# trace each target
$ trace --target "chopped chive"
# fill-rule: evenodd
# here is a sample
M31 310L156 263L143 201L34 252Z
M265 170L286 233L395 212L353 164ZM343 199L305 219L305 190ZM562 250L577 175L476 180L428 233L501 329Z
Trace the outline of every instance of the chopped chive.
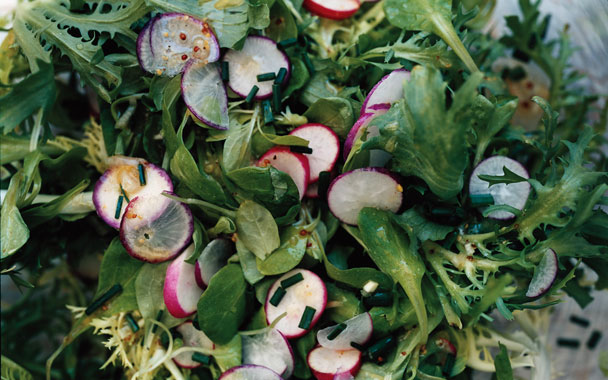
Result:
M124 196L124 201L125 199L128 204L130 201L123 187L121 186L123 185L120 185L120 189L123 196Z
M115 219L119 219L121 213L124 196L122 195L121 194L118 198L115 214Z
M192 356L192 360L199 363L206 365L210 364L211 360L210 356L205 355L199 352L195 352Z
M589 320L578 316L573 315L569 318L571 322L586 328L590 326L590 322Z
M286 293L285 289L282 287L278 287L272 296L269 302L272 305L276 307L280 302Z
M328 340L333 340L341 334L347 327L347 325L343 323L340 323L333 329L327 337Z
M322 171L319 175L318 186L318 196L323 198L326 196L329 186L331 177L331 173L326 171Z
M156 317L156 321L160 321L163 315L163 310L159 310ZM152 328L152 333L155 333L158 327L157 323L156 325L155 323Z
M263 107L264 121L265 124L271 123L274 121L274 117L272 111L270 100L267 99L262 102Z
M147 185L146 184L145 173L145 169L142 163L138 165L139 177L140 185L143 186Z
M129 326L134 333L138 331L139 330L139 326L136 321L135 321L133 316L129 313L126 315L126 319L127 321Z
M281 41L277 44L279 48L284 49L288 48L295 45L297 42L297 38L289 38Z
M90 315L102 306L103 304L122 291L122 286L119 284L115 284L106 292L94 301L91 304L85 311L86 315Z
M602 336L602 333L598 330L594 330L591 335L589 339L587 340L586 345L588 349L593 350L597 345Z
M287 73L287 69L283 67L282 66L279 70L278 74L274 82L274 84L282 84L285 78Z
M558 338L557 341L557 343L559 346L571 348L577 348L580 346L580 342L578 339Z
M490 194L472 194L470 195L471 205L474 206L480 206L493 205L494 203L494 199L492 195Z
M281 286L285 289L303 280L303 276L301 272L299 272L286 279L281 281Z
M350 346L358 350L363 352L365 349L365 347L361 345L360 344L353 341L351 341L350 344Z
M527 74L522 66L517 66L517 67L509 71L508 75L511 80L515 81L519 81L525 78Z
M367 348L367 353L368 357L372 360L376 360L380 357L386 353L394 346L395 342L394 338L392 336L388 336L378 341L371 346Z
M221 64L221 77L222 81L228 81L229 79L229 63L226 61L222 61Z
M304 53L302 55L304 62L304 63L308 70L311 75L313 75L316 71L312 62L308 54Z
M393 303L393 297L391 293L385 292L377 292L372 295L368 297L363 297L363 301L366 306L370 308L376 306L391 306Z
M259 74L256 76L257 80L261 82L264 81L272 81L276 78L276 74L273 72L269 72L267 73Z
M309 147L308 147L292 145L290 147L290 151L296 153L308 154L312 154L313 153L313 149Z
M256 85L254 85L250 91L246 98L246 102L250 104L259 90L259 87Z
M451 374L455 361L455 356L452 354L448 354L445 361L444 365L442 369L443 374L449 377Z
M281 85L279 84L273 84L273 88L272 86L273 92L273 106L275 110L275 112L280 112L281 108Z
M306 307L303 313L300 321L298 327L302 329L307 330L310 326L312 322L314 316L316 312L316 309L309 306L306 306Z

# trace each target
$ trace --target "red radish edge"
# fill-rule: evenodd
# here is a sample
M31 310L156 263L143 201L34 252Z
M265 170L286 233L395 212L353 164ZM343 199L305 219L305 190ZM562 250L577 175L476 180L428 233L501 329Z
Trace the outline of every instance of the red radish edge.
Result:
M339 20L350 17L356 13L360 9L360 4L358 0L304 0L303 6L312 13L325 18Z
M289 147L283 146L275 146L262 155L258 161L257 166L264 167L271 165L276 169L284 172L291 177L298 189L300 199L302 199L307 189L309 183L310 171L308 160L304 155L292 152ZM291 165L283 166L280 164L279 155L287 155L290 157L294 157L299 161L301 173L301 178L294 178L295 172L291 170ZM294 167L293 170L299 170Z
M191 60L185 67L180 85L182 92L182 98L187 107L196 118L213 128L221 130L227 130L229 126L228 105L228 100L225 86L221 78L220 71L216 64L205 64L201 61ZM189 95L196 90L201 91L205 88L213 87L215 81L216 91L213 95L223 101L221 105L218 99L218 105L220 108L220 120L211 121L209 115L204 115L202 110L196 107L195 103L195 99L191 99L195 95ZM208 70L209 74L203 77L204 81L200 80L200 74L197 82L188 84L191 75L195 75ZM210 75L215 75L209 80ZM200 105L200 99L197 105ZM206 86L200 87L201 84Z
M360 351L355 349L347 350L334 350L319 346L310 351L307 356L307 362L313 374L317 380L332 380L337 376L356 375L361 366L362 355ZM346 369L339 364L341 360L345 361Z
M303 154L308 159L310 170L309 183L313 183L319 180L319 175L322 171L326 171L330 172L333 168L339 156L340 145L339 138L335 132L330 128L322 124L314 123L308 123L300 126L291 131L289 134L305 139L309 141L308 147L314 151L310 154Z
M317 342L323 347L335 350L347 350L352 349L351 342L363 345L371 339L373 331L373 321L371 315L367 312L357 315L343 323L347 326L338 336L331 340L326 337L338 326L336 325L322 329L317 332Z
M163 296L166 307L170 314L177 318L185 318L195 313L198 301L203 292L196 284L194 276L194 265L190 264L184 261L194 252L194 245L192 245L185 250L169 265L167 269L163 291ZM185 305L184 302L190 303Z
M558 270L558 260L556 252L552 248L547 248L541 260L535 269L533 277L526 292L526 296L532 298L540 297L550 289L556 278Z
M370 91L367 96L361 108L361 115L368 113L373 113L378 110L385 110L389 109L391 104L403 97L403 83L400 83L400 88L394 93L378 97L381 99L373 99L375 93L383 90L383 85L388 86L394 85L395 78L391 78L394 74L398 77L404 74L404 81L410 78L410 72L404 69L397 69L388 74L378 81ZM393 90L393 87L388 89ZM382 100L379 103L378 100Z

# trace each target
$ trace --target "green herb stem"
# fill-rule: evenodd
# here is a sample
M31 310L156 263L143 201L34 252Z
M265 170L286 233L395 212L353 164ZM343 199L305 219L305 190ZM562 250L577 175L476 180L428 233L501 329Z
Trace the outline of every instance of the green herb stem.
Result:
M475 63L467 50L457 34L451 22L435 12L431 12L430 18L434 26L433 31L440 37L453 49L456 54L463 62L469 71L472 73L479 71Z

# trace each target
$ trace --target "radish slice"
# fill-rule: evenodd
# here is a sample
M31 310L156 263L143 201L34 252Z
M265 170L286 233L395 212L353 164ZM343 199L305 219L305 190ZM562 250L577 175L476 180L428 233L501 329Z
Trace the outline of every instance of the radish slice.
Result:
M177 327L177 331L182 337L184 347L198 347L210 350L215 350L215 344L208 338L204 332L196 329L193 325L192 321L186 321ZM184 352L173 358L174 362L181 367L190 369L199 367L201 363L192 360L192 352Z
M220 73L217 64L207 64L203 61L191 61L185 69L181 82L182 96L185 103L194 116L206 124L214 128L223 130L228 129L229 124L228 107L228 100L225 87L222 81Z
M207 287L213 275L226 265L228 259L234 252L233 243L226 239L217 238L213 240L205 247L197 260L195 267L195 276L197 284L203 289Z
M173 186L172 181L164 170L142 159L120 156L113 156L110 161L110 168L98 179L93 192L93 201L98 215L111 227L118 229L128 203L124 195L131 200L139 196L147 196L160 194L164 191L173 192ZM140 171L143 178L143 183L140 178ZM119 205L121 206L118 215L117 210ZM118 199L123 195L122 202Z
M174 76L182 72L190 60L200 61L204 64L217 61L220 54L219 44L208 24L191 16L179 13L166 13L154 19L151 23L149 34L151 50L154 60L154 70L157 75Z
M549 290L555 280L558 270L558 259L554 250L547 248L541 260L535 269L533 277L529 285L526 295L528 297L535 298L541 296Z
M405 81L409 80L410 76L410 72L404 69L398 69L383 77L372 89L367 96L361 109L361 115L368 113L374 113L380 110L385 110L391 107L389 106L402 98L403 98L403 85Z
M352 349L351 342L363 345L371 338L373 330L373 323L370 314L366 312L358 315L342 323L346 326L342 331L342 324L328 327L317 332L317 339L320 345L326 348L337 350L348 350Z
M223 373L219 378L221 380L282 380L281 376L269 368L257 365L243 365L241 366L234 367Z
M254 364L267 367L280 374L282 378L287 378L291 377L295 366L294 355L288 340L276 329L272 328L263 333L254 335L242 335L242 343L243 355L242 360L243 364Z
M283 83L288 82L290 66L288 57L281 51L277 47L276 43L272 40L268 38L260 36L248 36L241 50L230 50L225 54L224 59L229 65L229 77L228 86L237 94L244 98L248 95L254 86L258 86L259 90L253 99L259 100L269 98L272 94L272 87L275 81L257 81L257 75L268 73L273 73L277 74L282 67L288 71Z
M398 211L402 203L403 197L403 188L396 179L396 177L383 168L361 168L343 174L337 177L330 185L328 191L328 205L333 214L344 223L356 225L358 216L360 210L366 207L373 207L378 209L387 210L394 212Z
M298 189L301 200L306 192L306 190L309 182L310 174L308 159L302 154L292 152L287 146L277 146L267 151L258 161L257 166L264 167L271 165L276 169L284 172L292 178Z
M302 269L295 269L285 274L281 277L270 287L265 305L266 317L269 324L270 324L283 313L287 313L276 325L276 329L289 339L299 337L303 335L315 325L324 311L327 301L327 291L324 282L314 273L308 270ZM315 310L308 328L300 328L299 326L305 310L307 306ZM285 293L275 307L271 302L275 293L281 286ZM284 289L287 283L280 283L285 280L288 282L300 276L304 278L300 281Z
M480 179L478 175L487 175L500 176L504 174L503 167L505 167L516 174L527 179L529 175L526 169L519 162L504 156L493 156L481 162L473 171L470 178L469 187L470 195L489 194L493 196L495 205L509 205L521 211L526 204L530 191L530 184L527 182L523 182L507 184L502 183L489 186L489 183ZM489 218L504 220L513 218L514 214L508 211L497 210L488 214Z
M310 351L307 358L308 365L316 379L321 380L332 380L337 377L341 379L356 375L361 365L361 352L355 349L345 350L335 350L319 346Z
M310 142L308 147L312 149L312 154L304 154L308 160L310 168L309 182L312 183L318 181L319 175L322 171L331 171L336 163L339 153L340 146L339 139L335 132L330 128L321 124L305 124L293 130L290 134L304 139Z
M184 204L168 198L162 195L148 195L133 198L127 207L121 222L119 234L122 244L130 255L137 259L153 263L166 261L176 256L190 243L193 232L193 217L188 207Z
M365 132L366 134L366 141L372 138L380 135L379 128L375 126L368 127L374 117L383 114L387 112L388 108L384 108L378 107L378 110L373 113L367 113L360 116L351 129L344 144L344 159L346 160L355 142L362 137ZM392 156L388 153L379 149L374 149L370 151L370 166L376 166L381 167L385 165Z
M319 198L319 194L318 193L319 189L318 182L314 182L316 183L309 184L306 191L305 196L308 198L310 198L314 199Z
M136 44L137 48L137 55L138 61L141 67L146 71L150 73L156 73L156 69L157 63L155 62L155 58L151 48L150 41L150 34L151 26L156 19L156 17L148 22L140 32L138 36Z
M171 315L177 318L184 318L189 316L196 312L198 301L203 291L196 285L196 281L194 277L194 265L187 263L185 260L192 255L195 246L192 244L168 266L165 279L163 292L164 300L167 309Z
M337 20L345 19L353 15L359 10L360 6L359 0L304 0L303 6L312 13L322 17Z

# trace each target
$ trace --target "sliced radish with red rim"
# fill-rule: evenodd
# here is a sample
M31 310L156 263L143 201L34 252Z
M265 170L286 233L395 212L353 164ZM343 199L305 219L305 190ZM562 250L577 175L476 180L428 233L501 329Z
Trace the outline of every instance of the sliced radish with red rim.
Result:
M345 173L336 178L330 185L328 192L328 204L331 211L338 219L347 224L356 225L359 212L366 207L370 207L397 212L401 206L403 198L403 189L397 179L397 176L382 168L362 168Z
M488 182L479 178L479 175L485 175L500 176L504 174L503 167L524 178L528 179L529 175L525 167L518 162L505 156L493 156L481 162L473 171L470 178L469 187L469 194L474 195L490 194L493 197L495 205L507 205L522 211L525 206L530 192L530 184L526 182L511 183L509 184L501 183L490 186ZM503 220L515 217L512 212L501 210L491 211L487 216L490 218Z
M310 169L309 182L312 183L318 181L320 173L324 171L330 172L333 168L339 155L340 144L339 139L335 132L330 128L321 124L304 124L291 131L290 134L309 141L308 147L312 149L312 153L303 155L308 159Z
M337 20L345 19L352 16L359 10L360 6L359 0L304 0L303 6L312 13L322 17Z
M228 107L228 100L225 87L220 74L219 69L217 64L207 64L202 61L191 61L185 69L181 82L182 96L185 103L194 116L206 124L214 128L223 130L228 129L229 124Z
M207 244L199 256L195 265L195 275L197 284L203 289L207 287L213 275L226 265L227 261L234 253L234 245L230 240L219 238L213 240Z
M167 173L162 169L142 159L120 156L115 156L110 159L110 168L98 179L93 192L93 201L98 215L110 226L118 229L129 201L139 196L147 196L160 194L165 191L173 192L173 184Z
M125 211L120 227L119 235L123 245L131 256L140 260L154 263L168 260L178 255L190 242L193 234L193 217L188 207L182 203L158 194L156 195L141 195L131 200Z
M199 347L211 351L215 349L215 344L208 338L204 332L196 329L191 321L186 321L177 327L177 332L182 335L183 347ZM180 354L179 354L173 358L176 364L183 368L187 368L190 369L199 367L201 363L192 360L192 352L185 352Z
M223 373L219 378L221 380L282 380L281 376L269 368L257 365L243 365L241 366L234 367Z
M292 374L295 366L294 355L288 340L277 329L269 328L264 333L253 335L242 335L242 347L243 351L242 364L252 364L264 366L271 369L279 374L284 378L289 378Z
M150 43L150 33L151 27L153 23L157 19L153 19L148 22L140 32L138 36L136 44L137 50L137 55L138 61L141 67L146 71L150 73L157 73L156 70L157 62L156 64L155 59Z
M360 116L351 129L344 144L344 159L346 160L355 142L365 134L366 134L365 139L366 141L372 138L380 135L379 129L376 125L369 125L375 117L385 113L388 108L384 109L380 108L374 113L367 113ZM388 153L382 150L376 149L370 150L370 166L376 166L381 167L385 165L392 156Z
M287 70L287 74L284 79L283 84L288 82L290 70L289 58L281 51L277 47L276 42L266 37L258 36L248 36L241 50L229 50L224 56L223 60L228 62L229 72L228 86L237 94L245 99L255 85L259 88L254 98L257 100L266 99L272 95L273 80L265 81L258 81L257 76L261 74L272 73L278 75L280 69L283 68Z
M526 295L527 297L536 298L546 293L551 287L557 275L558 269L558 259L554 250L547 248L544 253L539 263L536 267L534 271L533 277L529 285Z
M171 263L167 269L164 285L163 294L165 304L170 314L177 318L184 318L189 316L196 312L198 301L203 292L196 284L194 273L194 265L188 263L184 261L194 253L194 245L192 244L179 256Z
M355 349L345 350L335 350L319 346L310 351L307 357L308 364L315 378L319 380L332 380L337 377L341 379L348 378L357 374L361 365L361 352Z
M302 154L292 152L289 147L283 146L277 146L267 151L258 161L257 166L262 167L266 167L269 165L280 171L284 172L290 176L298 189L301 200L306 192L310 176L310 171L308 159Z
M338 325L328 327L317 332L317 339L320 345L326 348L337 350L347 350L352 349L351 342L363 345L371 338L373 330L373 323L370 314L366 312L358 315Z
M368 113L373 113L390 108L390 105L403 98L403 85L410 77L410 72L404 69L398 69L383 77L372 89L367 96L361 109L361 115Z
M316 324L324 310L327 302L327 291L324 282L313 272L303 269L295 269L283 275L269 289L265 305L266 317L269 324L283 314L287 314L277 322L275 328L289 339L302 336Z

